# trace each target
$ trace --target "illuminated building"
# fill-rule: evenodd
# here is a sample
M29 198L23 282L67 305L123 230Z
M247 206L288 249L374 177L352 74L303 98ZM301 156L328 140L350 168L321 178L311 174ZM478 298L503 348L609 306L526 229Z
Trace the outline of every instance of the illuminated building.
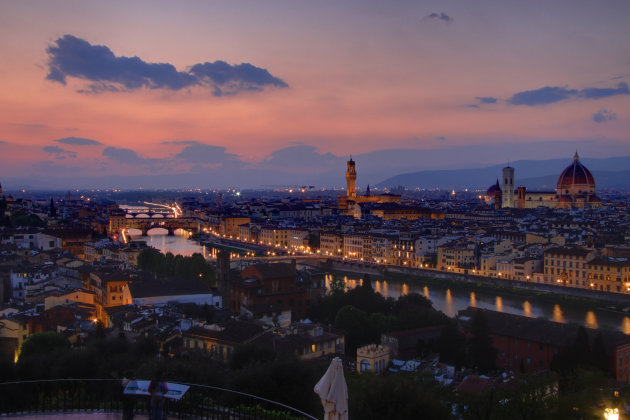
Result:
M358 205L362 203L401 203L401 196L396 194L369 194L369 187L365 195L361 196L356 195L356 189L355 184L357 175L356 172L355 163L351 158L347 163L346 179L347 183L347 194L343 196L338 196L338 207L340 211L346 214L353 214L356 218L360 211Z
M498 208L497 203L500 199L502 208L517 208L524 209L540 207L559 208L585 208L601 206L601 199L597 197L594 178L590 171L582 164L576 151L571 164L567 166L558 178L556 191L529 191L524 187L519 187L514 191L514 168L508 166L503 169L503 188L498 190L498 182L487 190L485 200L488 205L494 200L495 208Z

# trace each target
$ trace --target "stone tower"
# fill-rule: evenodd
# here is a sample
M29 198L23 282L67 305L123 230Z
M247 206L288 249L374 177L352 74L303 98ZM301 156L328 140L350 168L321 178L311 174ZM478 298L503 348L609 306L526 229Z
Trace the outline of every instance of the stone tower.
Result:
M503 168L503 177L502 200L502 208L511 208L515 207L514 194L514 169L508 165L507 167Z
M356 176L355 163L350 156L350 159L347 163L346 179L347 183L347 195L348 199L356 197L356 190L355 185L357 174Z
M218 251L217 259L216 278L216 284L223 301L223 307L228 307L230 300L230 251L222 249Z

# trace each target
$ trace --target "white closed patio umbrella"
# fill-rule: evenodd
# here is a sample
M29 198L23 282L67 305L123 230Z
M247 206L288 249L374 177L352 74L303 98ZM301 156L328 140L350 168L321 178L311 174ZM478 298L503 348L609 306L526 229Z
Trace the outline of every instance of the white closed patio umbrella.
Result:
M314 387L315 393L319 395L324 409L325 416L325 420L348 420L348 394L347 387L343 372L342 362L340 358L334 358L331 364L324 375Z

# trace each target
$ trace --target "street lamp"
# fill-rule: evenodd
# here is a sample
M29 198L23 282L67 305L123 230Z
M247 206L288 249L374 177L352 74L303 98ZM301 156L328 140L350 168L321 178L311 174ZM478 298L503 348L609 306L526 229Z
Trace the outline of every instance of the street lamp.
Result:
M617 408L605 408L604 411L604 418L607 420L619 420L619 409Z

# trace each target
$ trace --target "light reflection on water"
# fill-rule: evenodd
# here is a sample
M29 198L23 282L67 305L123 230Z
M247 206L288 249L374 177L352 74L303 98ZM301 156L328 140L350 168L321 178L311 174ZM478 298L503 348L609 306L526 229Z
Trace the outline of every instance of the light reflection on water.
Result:
M412 293L419 293L431 300L435 308L450 316L456 315L457 311L472 306L532 317L542 317L558 322L572 322L593 328L606 327L617 329L630 335L630 317L619 313L597 310L587 310L578 305L556 304L530 299L526 300L513 296L498 296L477 291L469 292L461 292L435 286L420 286L405 284L390 283L384 281L373 282L373 288L384 296L396 299L400 296ZM148 236L139 236L140 232L131 231L132 241L143 240L148 244L164 252L189 256L195 253L202 253L207 259L210 255L211 250L191 240L180 231L176 231L174 236L167 236L158 229L153 229ZM346 288L350 289L363 284L363 278L349 278L345 275L344 280ZM328 287L333 276L327 274L326 283Z
M498 296L496 296L495 301L495 305L496 311L501 312L503 312L503 301L502 297Z
M593 311L589 311L586 313L585 324L588 328L598 329L598 324L596 316Z
M161 228L155 228L150 230L148 236L141 236L141 231L134 229L129 229L129 235L132 241L144 241L149 245L165 253L170 252L176 255L190 256L195 253L201 253L207 259L210 255L208 249L196 242L188 239L190 237L190 233L179 229L174 232L175 236L169 236L165 234L168 230Z
M452 294L450 289L447 289L445 295L445 307L444 312L447 316L451 317L455 317L456 315L456 310L454 305L453 300Z
M558 322L565 323L566 321L563 314L562 310L558 304L555 304L553 308L553 315L552 319L553 321Z
M452 290L446 287L442 288L434 285L430 287L405 283L397 284L380 280L373 282L373 289L384 296L396 299L401 296L413 293L418 293L431 300L435 308L452 317L456 316L457 312L470 306L537 318L539 317L562 323L574 323L592 328L609 327L630 335L630 316L602 310L590 310L577 304L573 305L564 303L562 305L536 300L532 298L525 299L514 296L500 296L480 291L465 291ZM346 276L344 280L349 289L361 284L361 279L353 279ZM333 275L326 275L327 286Z

